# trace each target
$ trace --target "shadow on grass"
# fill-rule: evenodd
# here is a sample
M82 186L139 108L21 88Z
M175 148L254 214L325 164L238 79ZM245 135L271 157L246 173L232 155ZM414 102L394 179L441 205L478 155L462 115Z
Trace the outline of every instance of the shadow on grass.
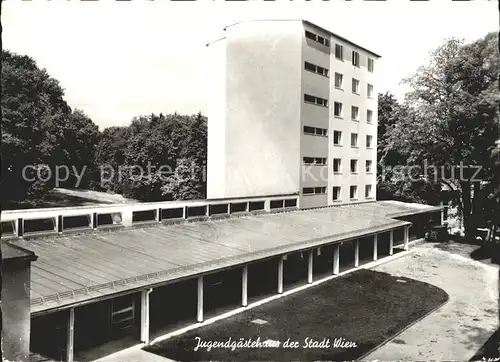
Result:
M448 294L441 289L429 284L406 278L394 276L384 273L361 269L355 272L265 304L228 318L144 348L147 351L179 361L219 360L223 361L274 360L332 360L337 361L358 359L424 316L436 309L448 300ZM257 343L259 339L261 343L267 340L279 341L279 347L254 347L236 344L246 341ZM216 348L196 348L200 340L206 342L224 343ZM288 340L297 342L296 348L287 348L282 344ZM306 343L306 337L318 343L315 347ZM347 346L347 341L353 344Z
M484 360L500 358L500 327L485 343L480 349L470 360L470 362L477 361L484 361Z

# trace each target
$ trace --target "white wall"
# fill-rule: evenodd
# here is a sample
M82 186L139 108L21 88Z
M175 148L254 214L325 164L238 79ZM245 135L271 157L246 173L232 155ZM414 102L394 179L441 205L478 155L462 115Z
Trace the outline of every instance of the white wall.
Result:
M2 290L2 310L3 326L1 334L2 340L3 357L11 361L23 361L28 360L29 356L30 330L30 269L29 262L20 262L8 267L4 265L3 269Z
M208 185L210 192L209 197L239 197L292 193L299 192L300 164L300 98L301 56L300 52L301 30L300 22L256 22L243 23L227 28L226 109L226 138L219 141L225 144L224 153L225 157L224 188L217 188L212 185L219 179L209 172ZM208 169L217 167L218 161L213 161L209 150ZM216 148L213 144L209 148Z
M209 103L208 120L207 159L207 198L219 198L224 196L225 184L226 160L226 76L226 39L221 39L210 44L207 48L207 59L206 80L210 85Z

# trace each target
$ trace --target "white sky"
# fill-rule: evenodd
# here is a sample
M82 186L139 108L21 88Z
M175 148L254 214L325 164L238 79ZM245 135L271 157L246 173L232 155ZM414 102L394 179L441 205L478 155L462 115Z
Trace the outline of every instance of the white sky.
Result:
M114 125L127 125L133 117L144 114L177 112L189 114L207 110L207 88L203 80L205 75L204 59L207 42L221 37L223 26L243 20L267 18L272 19L304 19L313 22L381 55L381 59L377 65L379 93L389 90L401 98L405 91L399 84L402 78L414 72L425 60L430 50L440 45L445 38L452 36L472 41L499 29L498 1L479 0L467 1L435 0L420 2L406 0L368 1L355 0L348 2L337 0L327 2L295 0L232 2L201 0L194 2L172 2L167 0L118 2L111 0L103 0L92 2L55 0L25 1L2 1L3 48L17 53L29 55L61 83L70 106L82 109L102 128Z

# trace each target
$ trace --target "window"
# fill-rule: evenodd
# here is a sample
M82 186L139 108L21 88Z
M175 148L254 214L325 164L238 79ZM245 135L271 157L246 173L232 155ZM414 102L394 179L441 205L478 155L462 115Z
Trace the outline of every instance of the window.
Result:
M351 147L358 147L358 134L356 133L351 133Z
M372 160L366 160L365 166L366 170L366 173L371 173L372 171Z
M350 172L353 173L358 173L358 160L354 159L351 159L350 162Z
M322 75L326 77L328 77L328 69L318 66L316 66L316 73Z
M325 38L318 35L317 38L317 42L318 42L328 47L330 46L329 40Z
M372 58L368 58L368 70L369 72L373 72L374 70L374 60Z
M315 34L311 32L306 30L305 33L305 35L306 37L315 41L317 40L317 38L316 34Z
M311 32L306 30L305 33L306 38L308 38L315 41L328 47L330 46L329 40L321 36L315 34Z
M369 98L373 98L373 85L369 84L367 84L367 97Z
M332 192L333 201L338 201L340 200L341 192L341 187L337 186L334 186Z
M351 119L354 121L358 121L359 113L359 108L356 106L352 106L351 109Z
M355 51L352 51L352 63L353 65L358 67L360 66L359 53Z
M342 132L340 131L334 131L334 141L333 139L334 145L341 145L342 137Z
M333 161L333 172L336 173L341 173L341 159L338 158L334 158Z
M339 73L335 73L335 88L342 89L343 83L343 75Z
M318 66L308 62L307 63L306 61L304 66L306 70L322 75L326 77L328 76L328 69Z
M312 103L318 105L326 107L328 107L328 100L319 97L311 96L313 95L304 94L304 101L308 103Z
M303 129L304 134L312 135L327 136L328 130L326 129L314 127L306 126L304 126Z
M316 72L316 66L310 63L306 62L305 63L305 69L313 72Z
M365 185L365 198L371 198L372 196L372 185Z
M358 80L354 78L352 80L352 93L359 94L359 80Z
M307 165L326 165L327 163L326 158L310 157L303 157L303 163Z
M303 129L304 134L315 134L315 128L313 127L308 126L304 126Z
M338 44L336 44L335 47L335 57L340 60L343 60L343 46Z
M326 192L326 187L315 187L314 190L315 194L325 194Z
M353 199L357 199L357 186L353 185L351 186L350 187L350 199L353 200Z
M303 194L305 195L324 194L326 193L326 187L305 187L307 188L303 188Z
M372 148L373 146L373 137L370 135L366 135L366 148Z
M306 188L303 188L303 194L305 195L310 194L314 194L314 188L309 188L310 187Z
M342 117L342 103L336 102L334 102L334 116L337 117Z
M371 110L367 110L367 123L372 123L373 121L373 112Z

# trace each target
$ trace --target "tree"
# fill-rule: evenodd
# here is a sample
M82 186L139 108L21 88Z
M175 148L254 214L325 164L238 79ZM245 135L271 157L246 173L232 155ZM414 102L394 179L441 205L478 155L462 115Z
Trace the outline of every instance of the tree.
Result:
M121 128L111 128L104 130L97 149L97 164L102 165L110 165L115 174L113 181L105 185L104 189L116 192L128 197L143 201L152 201L169 200L186 197L204 198L206 194L206 185L203 176L194 178L186 176L185 169L187 164L196 163L195 174L203 173L206 162L207 136L207 120L201 113L191 116L175 114L142 116L134 118L130 126ZM192 194L185 190L184 182L195 188ZM174 178L176 186L165 191L166 184L172 184ZM119 175L119 168L125 171ZM131 173L131 168L137 172ZM138 175L142 169L143 175Z
M400 150L397 145L392 142L391 135L397 125L406 122L411 115L408 106L399 102L390 92L383 94L379 94L378 101L378 115L377 136L378 134L377 155L378 160L377 169L377 198L380 200L397 200L405 202L412 202L436 204L439 203L440 190L437 184L428 180L422 179L416 170L412 170L407 163L406 156Z
M405 101L409 108L409 116L401 119L392 129L389 139L390 144L400 152L407 160L407 165L418 165L424 168L424 176L446 186L453 191L464 221L466 236L473 239L486 198L483 188L494 180L495 163L492 154L499 132L498 101L498 71L499 67L498 34L491 33L482 39L470 44L464 44L459 40L451 39L433 52L429 63L419 68L417 73L404 81L412 88ZM481 168L481 172L476 176L477 168Z
M27 56L16 55L8 51L2 50L2 76L1 80L2 94L1 102L2 112L2 187L10 192L2 192L2 204L25 199L34 185L24 179L22 173L25 166L43 164L49 162L51 155L51 151L47 144L48 131L47 124L51 122L56 122L69 115L71 110L63 98L64 92L57 80L50 77L46 71L38 68L34 60ZM39 184L35 186L41 190L50 188Z
M188 200L201 199L205 197L203 172L203 168L198 164L194 158L188 159L184 158L179 160L178 164L173 175L169 177L167 183L162 188L163 193L170 196L173 200Z

